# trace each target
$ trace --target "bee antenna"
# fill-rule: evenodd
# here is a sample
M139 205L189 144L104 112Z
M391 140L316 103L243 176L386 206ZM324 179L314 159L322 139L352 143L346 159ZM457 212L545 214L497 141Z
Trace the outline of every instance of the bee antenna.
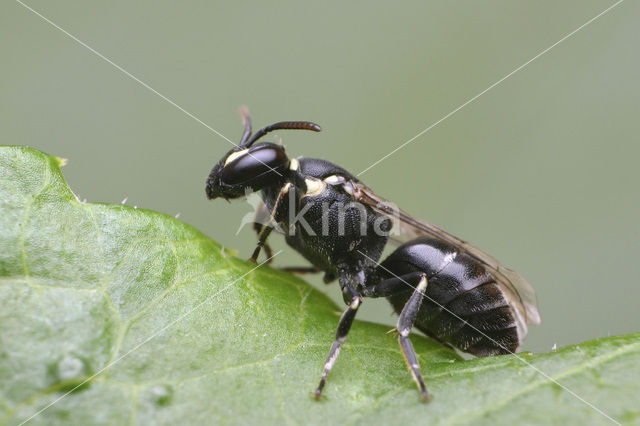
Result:
M304 121L287 121L283 122L279 122L265 127L256 132L247 142L241 145L248 147L264 136L268 133L277 130L285 129L302 130L307 130L316 132L320 132L322 130L320 126L312 122Z
M247 106L241 106L238 111L241 117L242 121L244 125L244 131L239 145L244 145L250 137L252 132L251 120L249 110Z

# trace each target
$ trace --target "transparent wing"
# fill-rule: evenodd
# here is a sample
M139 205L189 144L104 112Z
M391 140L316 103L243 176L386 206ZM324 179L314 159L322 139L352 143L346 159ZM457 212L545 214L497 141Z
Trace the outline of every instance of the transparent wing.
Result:
M398 219L401 231L408 238L414 238L420 236L427 236L449 243L478 261L492 274L503 291L507 300L517 317L518 328L523 339L527 333L527 324L536 325L540 323L540 316L538 312L535 292L530 284L518 273L502 265L493 257L485 252L442 229L425 221L414 218L405 212L396 208L393 204L378 196L360 182L351 181L345 184L352 186L348 190L359 201L382 213Z

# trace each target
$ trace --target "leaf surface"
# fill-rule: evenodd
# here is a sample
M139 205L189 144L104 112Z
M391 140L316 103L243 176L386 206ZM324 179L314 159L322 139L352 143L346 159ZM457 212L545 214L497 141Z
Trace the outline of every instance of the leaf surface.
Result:
M324 400L316 402L309 396L318 381L342 308L300 279L265 266L258 267L223 251L221 245L171 216L120 205L80 203L66 184L60 170L63 161L26 147L0 147L0 424L19 424L45 408L30 424L147 424L151 423L306 424L511 424L515 422L573 424L611 423L599 410L623 423L637 423L640 415L640 334L605 338L543 354L524 354L467 360L427 338L412 336L433 401L422 405L393 336L385 326L356 321L329 380Z

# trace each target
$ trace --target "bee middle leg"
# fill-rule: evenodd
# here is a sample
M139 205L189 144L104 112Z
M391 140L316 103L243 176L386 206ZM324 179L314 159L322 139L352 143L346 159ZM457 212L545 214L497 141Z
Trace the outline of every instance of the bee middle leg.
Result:
M362 300L362 296L358 292L351 288L347 288L350 293L351 299L349 306L344 312L341 317L338 326L335 339L330 350L329 355L325 364L319 385L313 394L316 400L320 399L324 387L326 383L327 377L335 362L340 352L341 344L345 342L348 333L350 329Z
M266 263L270 263L272 259L271 250L267 243L267 239L274 228L276 221L275 219L277 215L278 210L282 205L285 196L293 186L291 182L287 182L280 190L274 204L273 208L270 213L269 223L263 225L255 223L254 228L258 233L258 240L257 245L250 259L249 260L256 263L262 247L268 255L268 259Z
M265 240L262 245L261 247L263 248L268 259L269 259L266 264L271 263L271 259L273 255L273 252L269 244ZM257 234L259 239L263 230L266 225L256 222L254 222L254 226L253 227Z

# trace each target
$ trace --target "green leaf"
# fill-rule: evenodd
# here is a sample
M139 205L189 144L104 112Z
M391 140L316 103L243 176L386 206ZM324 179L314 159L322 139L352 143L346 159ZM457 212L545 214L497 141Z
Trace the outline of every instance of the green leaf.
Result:
M601 411L621 422L638 422L640 414L640 334L601 339L539 355L500 356L466 361L428 338L412 336L433 400L428 404L421 403L394 338L384 326L357 321L329 379L324 400L316 402L309 395L317 383L342 309L303 281L265 266L259 267L231 255L199 231L164 214L118 205L80 203L65 183L60 170L62 160L25 147L1 147L0 156L0 424L17 424L46 409L29 421L34 424L211 423L425 424L444 423L609 423Z

